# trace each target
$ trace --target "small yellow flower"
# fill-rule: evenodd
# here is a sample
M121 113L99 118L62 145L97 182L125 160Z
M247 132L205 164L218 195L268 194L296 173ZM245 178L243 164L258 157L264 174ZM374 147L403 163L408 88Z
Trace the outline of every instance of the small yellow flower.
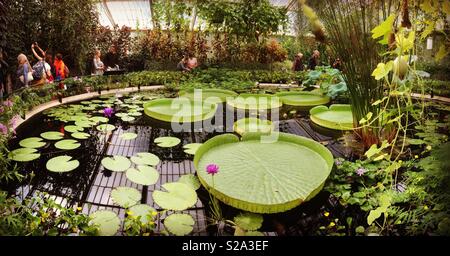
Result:
M127 215L132 216L133 214L133 212L131 211L127 211Z
M151 221L147 223L150 225L152 225L156 223L152 221Z
M423 210L428 210L429 209L428 206L425 205L423 208L425 209Z
M418 159L418 155L415 155L414 158L417 159Z
M329 212L325 212L324 215L326 217L327 217L331 214Z
M336 224L333 222L332 221L329 225L329 227L334 227Z
M401 164L403 161L401 160L397 161Z
M82 207L77 207L77 210L80 211L82 210Z
M151 234L147 232L148 233L143 233L143 236L149 236Z
M429 152L432 148L429 144L426 148Z
M151 216L156 216L158 213L155 211L151 213L153 215Z

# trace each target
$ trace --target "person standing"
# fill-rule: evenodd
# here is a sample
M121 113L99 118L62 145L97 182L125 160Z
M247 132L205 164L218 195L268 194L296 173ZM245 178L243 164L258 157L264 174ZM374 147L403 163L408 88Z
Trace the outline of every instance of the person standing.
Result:
M51 71L51 66L45 61L46 53L39 47L37 43L33 43L31 47L31 49L34 55L38 61L33 67L34 72L33 76L35 81L34 85L43 85L44 83L53 81L53 77ZM39 50L42 55L42 57L36 52L35 47Z
M33 80L32 72L32 68L25 54L21 53L22 54L19 54L17 58L18 64L18 68L16 74L17 75L16 84L14 89L16 90L24 87L28 87L29 83Z
M314 50L314 51L310 59L309 60L308 69L313 70L315 70L316 66L318 66L320 63L320 52L318 50Z
M59 54L56 54L54 62L55 72L55 80L58 81L64 80L67 76L68 78L69 71L68 67L65 64L63 60L63 57L61 53L57 53Z
M292 69L294 72L301 71L305 70L304 69L303 60L303 54L301 53L299 53L295 56L293 64Z
M93 75L103 75L105 69L105 65L104 64L101 60L101 54L100 50L95 50L95 52L93 62Z

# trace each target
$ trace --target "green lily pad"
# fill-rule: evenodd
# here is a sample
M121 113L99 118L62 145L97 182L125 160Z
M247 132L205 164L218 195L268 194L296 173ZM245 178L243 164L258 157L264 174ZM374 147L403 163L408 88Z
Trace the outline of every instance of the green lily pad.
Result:
M190 186L183 183L177 182L167 183L161 186L169 192L158 191L154 191L152 195L154 202L158 204L161 207L168 210L173 210L180 211L185 210L195 205L197 201L197 195L195 191Z
M78 160L70 160L73 158L70 156L64 155L62 156L54 157L47 161L46 166L47 170L54 172L69 172L77 168L80 164Z
M131 157L131 161L138 165L147 165L156 166L159 162L160 161L159 157L151 153L143 152L141 152L136 154L138 156L133 156Z
M90 137L90 134L82 132L75 132L71 134L72 137L78 139L86 139Z
M124 208L127 208L137 204L141 199L141 194L137 189L128 187L118 187L114 189L113 189L111 193L111 198L115 204L116 204Z
M247 132L254 132L269 133L274 130L274 127L271 121L267 120L264 120L256 118L246 118L238 120L234 124L234 131L239 134L241 135Z
M80 132L84 130L84 128L79 126L71 125L67 125L69 126L65 126L64 129L66 131L71 133Z
M179 95L181 97L186 97L191 100L199 100L209 102L217 103L221 103L226 102L227 98L234 98L239 95L236 92L228 90L216 89L191 89L189 90L180 92Z
M160 147L165 147L165 148L177 146L181 141L179 138L173 137L169 137L170 136L166 137L160 137L155 139L154 142Z
M135 133L130 132L128 133L124 133L119 136L119 138L121 138L123 140L132 140L137 138L137 134Z
M328 149L319 143L307 138L291 134L274 132L269 135L261 133L245 133L242 137L242 142L236 135L228 134L216 136L204 143L197 151L194 157L194 165L201 183L219 200L238 209L259 213L274 213L287 211L312 198L319 193L330 173L334 163L332 154ZM219 172L213 176L206 172L206 167L211 164L219 166Z
M147 186L152 185L156 183L159 177L159 175L158 171L154 168L149 166L143 165L139 165L138 164L137 169L133 168L128 169L126 172L126 177L131 181L138 184Z
M133 111L134 112L129 112L128 115L130 116L137 117L142 116L142 113L141 112Z
M263 216L259 214L251 213L242 213L237 216L234 219L235 224L241 228L248 231L254 231L261 228L262 226L263 220Z
M238 109L249 110L266 110L280 108L282 105L280 98L272 95L264 94L240 94L239 96L233 99L227 99L227 105Z
M183 236L188 234L192 232L193 230L193 226L195 222L192 216L188 214L172 214L170 215L164 219L164 225L167 230L171 233L177 236Z
M353 130L353 117L350 105L338 104L334 104L328 108L325 106L316 106L310 110L310 117L311 121L320 126L331 129L338 130Z
M126 113L116 113L115 116L120 117L124 117L129 115Z
M114 156L112 157L106 157L102 159L101 163L103 167L109 170L117 172L123 172L130 168L131 164L130 160L126 157L122 156Z
M101 124L103 125L99 125L95 128L99 131L106 133L106 132L110 132L116 129L116 127L114 125L110 124Z
M66 140L57 141L59 142L55 143L55 147L59 149L66 150L72 150L77 148L81 146L81 145L78 141L71 139L64 139Z
M310 107L314 106L328 104L326 103L330 102L330 97L316 93L310 92L295 91L292 91L288 92L281 92L274 94L280 98L284 105L297 106Z
M143 223L147 223L153 221L154 221L154 219L152 215L153 212L157 212L154 208L146 204L137 204L139 205L135 205L129 208L129 212L131 212L133 216L138 217L140 217L140 221Z
M95 117L91 117L89 120L96 123L96 124L99 123L106 123L110 120L108 118L100 116L93 116Z
M81 121L77 121L76 120L75 125L80 127L87 128L91 127L96 124L96 122L88 120L85 120Z
M36 137L32 137L24 139L19 142L19 145L26 148L40 148L46 145L42 138Z
M187 174L180 177L177 182L183 183L189 185L192 189L196 190L200 188L201 184L199 180L195 175L191 174Z
M12 151L8 153L8 158L14 161L19 162L27 162L32 161L39 158L41 154L37 153L37 149L33 148L20 148L18 149L12 150Z
M63 138L64 136L64 134L60 132L51 131L49 132L45 132L40 134L41 137L48 140L59 140Z
M104 236L112 236L116 234L120 227L120 220L116 213L113 212L108 210L99 210L89 215L90 219L91 217L90 225L97 225L99 229L99 235Z
M135 120L135 117L129 116L128 115L126 116L121 117L121 120L126 122L130 122Z
M97 105L92 104L92 105L85 106L81 109L88 111L92 111L96 109Z
M182 147L186 150L183 151L188 154L195 155L195 153L197 150L202 144L203 143L189 143L191 144L187 144Z
M215 115L217 108L217 104L213 103L194 101L189 100L188 98L178 98L174 99L166 98L158 99L152 100L144 104L144 110L145 114L155 119L167 122L181 123L185 123L198 122L204 120L210 119Z

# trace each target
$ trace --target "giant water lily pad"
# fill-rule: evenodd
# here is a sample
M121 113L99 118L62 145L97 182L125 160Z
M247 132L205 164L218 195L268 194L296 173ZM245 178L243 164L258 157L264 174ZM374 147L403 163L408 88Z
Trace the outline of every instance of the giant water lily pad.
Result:
M247 132L255 132L270 133L274 128L272 122L268 120L264 120L256 118L246 118L238 120L234 123L234 127L233 127L235 132L241 135Z
M311 121L320 126L331 129L336 130L353 130L353 117L350 105L338 104L334 104L328 108L325 106L316 106L310 110L310 115Z
M140 152L135 155L137 156L132 156L131 159L132 162L138 165L147 165L156 166L159 162L160 161L159 157L151 153L145 152Z
M280 98L272 95L264 94L240 94L239 96L233 99L227 100L227 104L232 107L239 109L248 110L267 110L279 108L283 105Z
M192 232L195 222L192 216L188 214L172 214L170 215L164 219L164 225L167 230L171 233L178 236L183 236L188 234Z
M173 147L179 144L181 141L180 139L175 137L171 137L167 136L168 137L160 137L155 139L154 141L159 147L163 147L167 148L169 147Z
M88 216L91 218L90 225L94 225L98 226L99 230L99 234L102 236L112 236L116 234L120 227L120 220L116 213L113 212L108 210L100 210L93 213Z
M181 176L177 182L183 183L189 185L192 189L196 190L200 188L201 184L199 180L195 175L191 174L188 174Z
M75 132L71 134L72 137L78 139L86 139L90 137L90 134L82 132Z
M141 194L137 189L128 187L117 187L111 191L111 198L115 204L116 204L124 208L127 208L137 204L141 199Z
M194 189L193 190L190 186L183 183L175 182L171 183L167 183L162 186L167 192L157 190L153 192L152 196L155 203L156 203L161 207L168 210L175 210L180 211L188 209L190 207L194 206L197 201L197 195Z
M48 140L59 140L63 138L64 136L64 134L60 132L51 131L49 132L45 132L40 134L41 137Z
M20 149L16 149L8 153L8 158L14 161L19 162L27 162L32 161L39 158L41 156L40 155L35 148L18 148Z
M96 128L97 130L105 133L110 132L114 130L115 130L116 127L114 125L110 124L101 124L103 125L98 125Z
M285 105L294 106L309 107L326 104L330 102L330 97L318 93L310 92L295 91L291 91L289 92L280 92L276 94L275 95L279 97L283 103Z
M139 205L135 205L129 208L129 211L132 215L136 217L140 217L140 221L143 223L147 223L153 221L153 213L157 212L156 211L154 208L146 204L137 204Z
M217 104L196 101L192 101L187 98L178 98L174 99L166 98L161 99L156 99L148 102L144 104L144 110L145 114L155 119L167 122L184 123L196 122L209 119L215 115L217 108Z
M121 172L125 171L130 168L131 164L130 160L126 157L122 156L115 156L111 157L106 157L102 159L101 163L103 167L109 170L117 172Z
M123 140L131 140L136 139L138 135L135 133L130 132L128 133L124 133L119 136L119 138L121 138Z
M71 139L64 139L66 140L57 141L59 142L55 143L55 147L59 149L66 150L72 150L77 148L81 146L81 145L78 141Z
M36 137L32 137L24 139L19 142L19 145L26 148L40 148L46 145L42 138Z
M201 101L213 103L222 103L227 101L227 98L234 98L238 96L236 92L228 90L216 89L189 89L191 90L183 91L179 93L180 97L185 97L191 100L193 100L201 102Z
M312 198L320 191L329 175L333 165L333 157L329 150L322 145L310 139L290 134L273 132L270 137L262 133L245 133L240 142L237 136L230 134L219 135L207 141L198 150L194 158L194 164L201 183L217 198L227 204L246 211L261 213L273 213L287 211ZM219 168L219 172L214 175L214 189L213 186L213 177L205 171L208 164L216 164Z
M56 172L69 172L77 168L80 164L78 160L72 160L71 156L64 155L62 156L55 157L47 161L46 166L46 167L49 171Z
M186 150L183 151L188 154L195 155L195 153L197 150L202 144L203 143L189 143L191 144L187 144L182 147Z
M159 175L158 171L154 168L150 166L142 165L140 165L136 167L138 168L131 168L126 171L126 177L131 181L138 184L147 186L152 185L156 183L159 177Z

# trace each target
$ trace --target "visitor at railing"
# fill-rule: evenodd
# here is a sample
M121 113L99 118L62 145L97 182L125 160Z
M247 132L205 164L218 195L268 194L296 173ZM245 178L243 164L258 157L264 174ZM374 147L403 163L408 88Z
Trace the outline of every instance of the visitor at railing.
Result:
M25 54L21 53L22 54L19 54L17 58L18 64L17 72L16 73L17 77L16 82L14 89L15 90L25 87L28 87L29 85L33 80L34 79L32 73L33 71L31 66Z
M119 70L119 56L117 52L117 47L114 45L112 45L109 49L108 53L106 54L103 62L104 62L105 69L104 69L105 71L112 70Z
M35 86L43 85L46 83L51 82L54 80L53 76L51 72L51 66L45 61L46 55L45 51L44 51L39 47L37 43L33 43L31 47L31 49L34 55L38 61L32 68L33 68L33 79L34 81L32 85ZM42 55L42 57L36 52L35 47L39 50Z
M314 68L320 64L320 52L318 50L314 50L312 56L311 54L311 59L310 57L309 62L308 69L313 70L315 70L316 69Z
M105 66L103 62L101 60L101 54L100 50L96 49L95 52L93 62L93 75L103 75L105 70Z
M292 70L295 72L299 71L303 71L304 69L303 59L303 55L302 53L298 53L294 58L293 67L292 65Z
M69 76L69 70L67 66L65 64L63 60L63 57L61 53L57 53L59 54L56 54L54 63L55 69L55 81L59 82L59 86L61 89L65 89L64 85L62 82L65 78Z

